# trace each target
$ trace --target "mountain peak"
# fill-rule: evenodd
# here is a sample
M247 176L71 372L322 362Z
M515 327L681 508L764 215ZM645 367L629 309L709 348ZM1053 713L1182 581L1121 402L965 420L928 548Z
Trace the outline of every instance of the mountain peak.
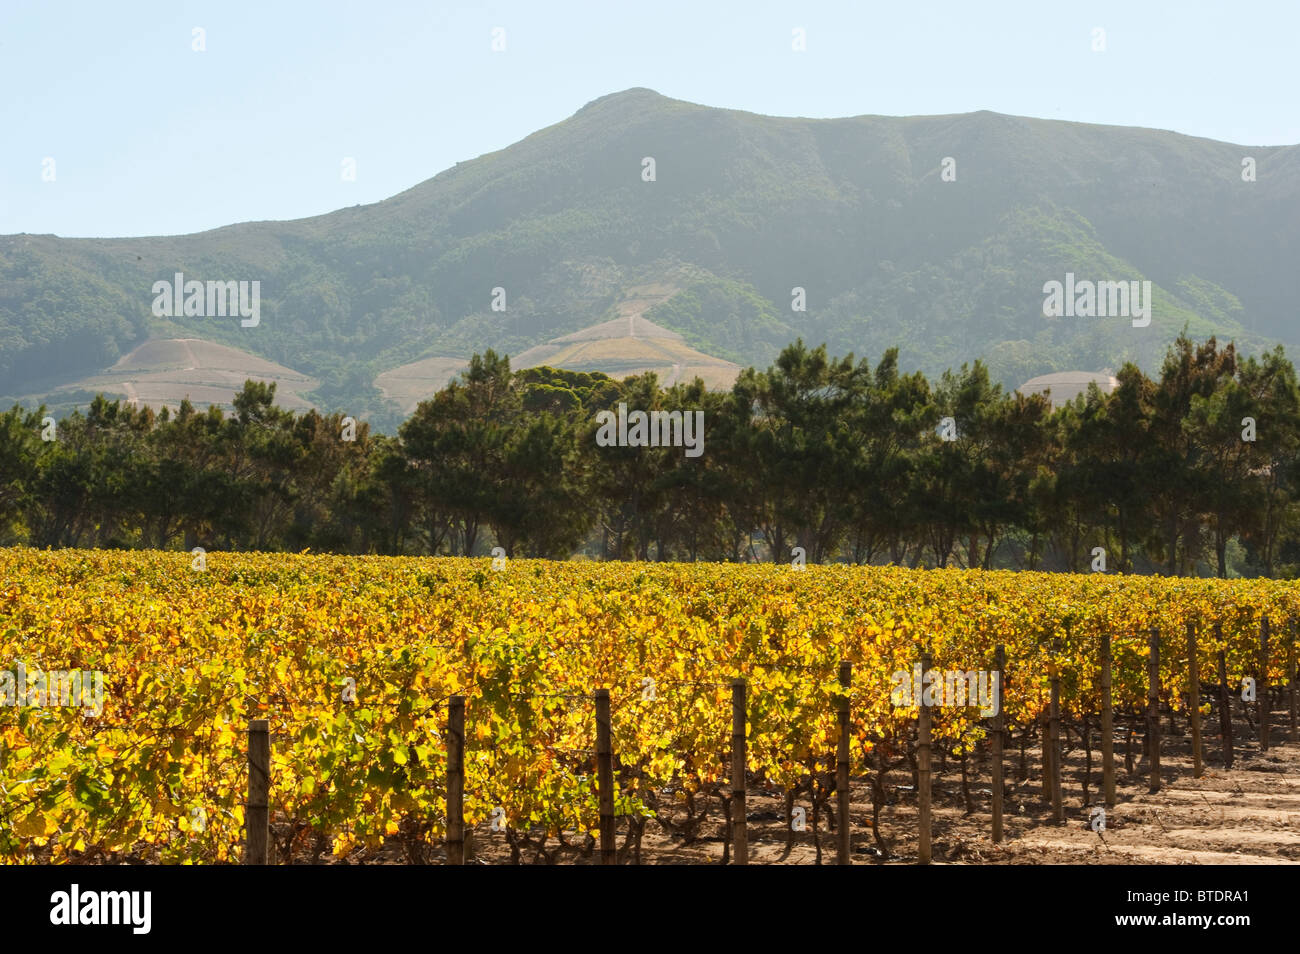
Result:
M643 87L634 87L628 89L604 95L585 104L578 112L578 115L600 105L605 104L625 103L634 104L639 102L644 103L666 99L655 90Z

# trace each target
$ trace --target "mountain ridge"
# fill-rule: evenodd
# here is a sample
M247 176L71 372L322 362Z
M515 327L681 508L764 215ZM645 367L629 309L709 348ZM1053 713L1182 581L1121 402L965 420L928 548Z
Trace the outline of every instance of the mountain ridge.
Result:
M313 399L324 408L394 414L374 382L376 376L430 356L467 356L490 347L512 355L614 318L630 288L668 281L680 290L646 310L645 319L682 335L691 348L729 363L765 365L794 337L870 358L897 344L903 364L932 374L981 357L1008 387L1039 374L1137 361L1149 369L1180 330L1235 339L1248 351L1300 341L1292 316L1300 291L1294 266L1300 247L1300 146L1246 147L1155 129L1093 125L983 111L920 117L775 117L690 103L636 87L595 98L568 117L505 147L457 164L387 199L300 219L247 222L180 236L72 238L24 233L0 237L0 390L7 397L96 374L151 337L199 337L255 354L322 382ZM1138 336L1118 323L1068 326L1043 319L1041 286L1069 270L1101 280L1151 280L1157 290L1153 332ZM261 280L263 316L258 330L215 319L157 319L149 313L151 283L178 271L196 279ZM1241 159L1257 161L1257 181L1241 181ZM790 309L796 286L806 289L807 311ZM655 157L655 181L642 180L642 159ZM955 162L955 181L944 181L944 157ZM494 288L504 288L505 310L493 309Z

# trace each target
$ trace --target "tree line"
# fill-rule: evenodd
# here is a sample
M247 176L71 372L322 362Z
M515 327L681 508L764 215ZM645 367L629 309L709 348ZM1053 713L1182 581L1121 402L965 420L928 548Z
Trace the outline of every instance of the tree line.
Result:
M99 397L52 427L43 410L15 406L0 417L0 543L52 547L125 547L400 554L508 555L631 560L799 561L1088 571L1103 557L1108 572L1294 576L1300 563L1300 397L1294 369L1281 348L1246 359L1212 339L1198 345L1184 334L1171 346L1156 378L1127 363L1109 395L1095 387L1055 412L1046 397L1003 391L979 361L933 380L901 372L893 348L875 364L794 343L767 370L745 369L729 392L708 392L700 381L663 388L652 373L616 381L602 374L543 368L512 371L507 357L475 354L467 371L418 407L393 436L337 415L295 414L274 404L274 385L248 381L228 412L183 403L175 414ZM597 415L622 403L633 410L704 413L703 453L688 457L681 447L597 446Z

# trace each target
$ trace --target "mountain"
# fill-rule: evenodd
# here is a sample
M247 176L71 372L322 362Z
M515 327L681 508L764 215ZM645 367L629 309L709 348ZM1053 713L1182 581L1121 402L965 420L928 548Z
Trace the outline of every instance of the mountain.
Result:
M571 117L504 149L458 165L390 199L297 221L247 223L185 236L120 239L71 239L25 234L0 237L0 395L44 394L102 372L148 339L198 338L246 351L321 383L303 397L328 410L401 416L375 379L422 380L397 373L426 358L439 368L489 347L516 356L623 315L640 288L672 289L643 302L643 319L680 336L682 345L719 361L764 366L794 337L875 360L886 347L900 346L902 366L934 374L980 357L1008 388L1042 373L1118 366L1130 358L1152 371L1179 330L1234 339L1247 351L1300 342L1294 311L1300 288L1300 146L1242 147L1163 131L1021 118L986 112L928 117L779 118L701 106L635 88L590 102ZM1083 281L1151 281L1153 319L1143 328L1124 318L1047 317L1043 285L1068 275ZM177 274L200 282L260 281L260 319L248 328L236 317L154 317L155 284ZM792 310L795 287L804 289L807 310ZM1243 181L1244 158L1255 163L1256 181Z

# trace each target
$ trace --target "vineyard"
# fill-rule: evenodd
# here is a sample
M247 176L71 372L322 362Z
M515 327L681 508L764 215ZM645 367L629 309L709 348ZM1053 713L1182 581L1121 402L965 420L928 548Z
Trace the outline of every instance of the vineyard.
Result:
M998 718L1008 766L1048 732L1073 732L1091 750L1102 728L1104 646L1108 643L1114 732L1141 739L1167 719L1188 719L1188 693L1207 693L1198 710L1208 740L1219 731L1213 712L1249 678L1263 703L1289 701L1292 722L1274 727L1294 741L1296 641L1300 586L1287 582L850 567L508 561L216 553L198 570L189 553L0 549L0 670L103 672L102 710L0 702L0 859L12 862L238 863L245 849L250 721L269 724L270 860L373 859L385 851L411 863L440 860L448 839L448 705L463 696L463 818L471 844L499 843L510 860L559 860L591 853L601 816L597 766L597 690L606 690L618 859L640 862L642 837L650 828L678 844L730 825L735 681L743 680L744 789L782 797L786 818L806 818L808 838L831 832L838 812L840 713L847 710L848 774L880 811L883 773L917 776L931 760L918 757L919 723L926 721L936 760L966 783L987 767ZM895 692L899 673L913 673L925 653L936 670L998 673L1001 705L993 715L976 705L918 706ZM857 834L884 845L876 824Z

